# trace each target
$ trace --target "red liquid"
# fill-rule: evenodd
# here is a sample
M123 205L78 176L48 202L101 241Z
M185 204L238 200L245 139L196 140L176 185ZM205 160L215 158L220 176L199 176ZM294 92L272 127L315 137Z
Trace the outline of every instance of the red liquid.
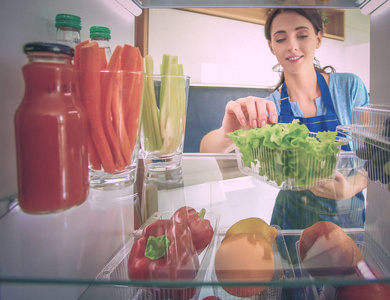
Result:
M79 104L78 94L76 90L77 84L77 76L71 64L33 62L24 66L22 70L24 75L26 86L24 98L15 115L15 128L18 175L18 196L19 204L22 210L29 213L42 213L58 211L83 203L86 199L89 190L88 173L87 140L87 123L85 114Z

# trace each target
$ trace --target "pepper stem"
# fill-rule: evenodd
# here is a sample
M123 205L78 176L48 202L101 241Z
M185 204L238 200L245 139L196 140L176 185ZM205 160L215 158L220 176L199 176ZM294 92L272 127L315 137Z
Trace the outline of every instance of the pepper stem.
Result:
M152 260L156 260L163 257L167 252L170 242L166 235L162 235L162 236L155 237L153 236L149 236L146 246L145 251L145 257L146 257Z
M204 222L204 219L206 211L203 207L198 214L198 215L202 222L203 220Z

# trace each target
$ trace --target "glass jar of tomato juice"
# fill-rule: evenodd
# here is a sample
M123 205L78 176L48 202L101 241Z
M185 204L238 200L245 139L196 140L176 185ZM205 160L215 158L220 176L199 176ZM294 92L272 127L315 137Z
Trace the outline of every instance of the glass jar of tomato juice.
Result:
M18 199L21 209L28 213L47 213L63 210L83 203L88 196L89 188L87 146L87 119L79 101L77 73L71 61L75 51L69 46L53 43L29 43L24 46L24 52L27 56L28 62L22 69L25 82L25 93L21 103L16 112L14 118L16 145L18 184Z

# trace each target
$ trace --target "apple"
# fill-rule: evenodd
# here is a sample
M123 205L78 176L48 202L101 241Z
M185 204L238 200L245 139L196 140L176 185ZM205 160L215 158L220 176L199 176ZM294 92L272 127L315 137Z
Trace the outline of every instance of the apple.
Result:
M362 254L353 240L344 232L342 228L335 224L327 221L320 221L305 229L302 234L299 243L299 253L302 264L306 271L314 278L329 276L337 276L345 274L353 268L360 261L364 259Z

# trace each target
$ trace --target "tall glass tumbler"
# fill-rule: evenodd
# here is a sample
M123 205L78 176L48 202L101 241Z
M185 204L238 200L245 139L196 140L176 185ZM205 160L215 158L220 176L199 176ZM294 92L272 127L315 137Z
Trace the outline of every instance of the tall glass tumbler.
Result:
M141 146L146 172L158 172L170 170L181 167L184 142L188 97L190 82L190 77L186 76L166 75L145 75L141 122Z
M90 182L90 187L96 189L103 189L107 190L121 188L134 184L136 177L138 163L139 143L139 126L144 76L144 72L116 71L101 70L103 71L80 71L79 75L81 99L88 117L89 134L88 147Z

